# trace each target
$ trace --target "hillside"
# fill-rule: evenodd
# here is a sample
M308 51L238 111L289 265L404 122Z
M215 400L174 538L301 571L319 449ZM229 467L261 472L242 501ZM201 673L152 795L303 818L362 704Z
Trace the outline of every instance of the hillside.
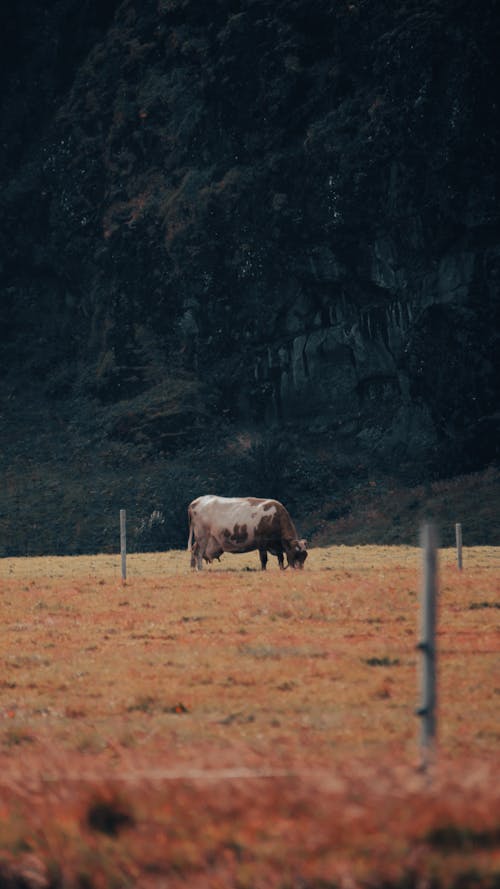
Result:
M307 451L299 434L292 429L271 430L256 440L228 424L184 453L154 459L129 446L111 440L108 433L108 409L80 404L78 420L59 403L48 407L42 400L26 403L23 392L5 399L0 430L0 474L3 480L0 502L0 556L116 552L119 548L119 509L127 508L128 550L134 552L185 548L187 540L187 503L202 492L215 491L231 496L252 493L278 497L288 506L300 530L313 547L333 544L417 544L420 523L431 518L437 524L442 545L453 546L455 522L463 523L464 545L498 545L500 521L500 471L495 467L446 479L423 480L406 473L359 464L352 474L334 466L324 435L315 446L309 439Z
M116 507L127 505L142 523L156 508L169 513L168 528L138 531L137 544L180 543L187 500L210 489L281 497L310 531L321 534L333 515L332 533L381 542L407 540L416 507L398 525L365 517L374 490L430 490L434 482L471 473L469 514L487 514L475 527L474 542L492 542L496 485L486 471L498 462L500 230L498 153L499 115L496 80L500 24L496 0L476 5L456 0L393 3L226 0L204 5L195 0L64 0L51 4L22 0L2 6L0 104L0 458L6 482L0 496L0 553L90 551L111 545ZM360 518L347 528L339 523L356 504Z

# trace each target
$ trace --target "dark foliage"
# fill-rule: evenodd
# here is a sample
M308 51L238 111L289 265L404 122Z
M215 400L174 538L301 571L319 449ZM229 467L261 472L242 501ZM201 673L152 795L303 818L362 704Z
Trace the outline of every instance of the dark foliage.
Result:
M93 830L107 835L111 837L116 837L121 830L134 825L134 819L123 807L117 800L97 799L89 806L87 814L87 825Z
M39 408L73 418L66 453L78 454L88 433L108 471L119 453L136 474L161 457L180 494L165 536L180 542L180 502L216 483L229 492L258 491L313 510L340 480L359 478L359 468L394 470L413 481L478 470L498 460L500 234L498 152L500 125L496 83L500 22L495 0L477 6L455 0L396 3L223 0L209 6L194 0L63 1L8 4L2 12L0 148L0 387L5 399L15 392L32 421L12 424L1 440L10 467L29 437L29 453L37 454ZM251 451L219 450L219 429L225 435L251 434ZM88 529L73 548L96 545ZM164 503L145 504L141 521ZM96 418L89 426L89 403Z

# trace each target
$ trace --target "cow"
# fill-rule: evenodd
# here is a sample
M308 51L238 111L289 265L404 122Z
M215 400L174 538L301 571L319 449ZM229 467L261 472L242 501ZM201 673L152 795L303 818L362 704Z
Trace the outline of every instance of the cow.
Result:
M210 564L215 558L219 559L224 552L245 553L258 549L262 570L266 569L268 552L277 557L280 569L285 569L283 556L287 556L287 567L302 569L307 555L306 541L298 538L296 529L286 508L277 500L248 497L244 498L230 498L213 495L204 495L192 501L188 507L189 534L188 548L191 552L191 567L202 570L204 560Z

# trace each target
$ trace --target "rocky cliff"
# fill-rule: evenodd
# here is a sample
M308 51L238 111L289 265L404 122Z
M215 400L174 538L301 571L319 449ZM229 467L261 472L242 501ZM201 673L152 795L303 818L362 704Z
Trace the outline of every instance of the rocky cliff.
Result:
M419 466L420 476L480 468L498 457L498 354L500 263L497 58L500 36L498 0L472 4L461 0L386 2L314 0L138 0L41 3L24 1L3 12L1 248L0 359L8 386L42 379L44 397L55 403L98 405L109 438L141 449L142 459L159 452L172 456L220 428L258 438L270 425L287 430L317 455L325 448L332 463L351 472L360 464Z

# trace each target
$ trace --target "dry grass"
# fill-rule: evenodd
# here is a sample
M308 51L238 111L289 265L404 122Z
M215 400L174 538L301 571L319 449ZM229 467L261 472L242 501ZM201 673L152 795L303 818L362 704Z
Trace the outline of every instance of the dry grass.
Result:
M416 707L419 552L411 547L336 547L312 551L304 572L278 572L275 561L266 574L257 571L258 557L225 557L215 569L192 575L185 552L129 556L127 585L121 585L119 556L0 560L0 652L3 661L0 695L0 858L6 874L31 873L27 885L66 886L194 886L283 887L370 885L498 886L500 878L500 793L498 789L500 674L499 551L494 548L465 549L463 573L457 571L451 549L440 553L439 656L439 756L435 781L429 786L414 768L418 760ZM474 871L476 884L462 881Z

